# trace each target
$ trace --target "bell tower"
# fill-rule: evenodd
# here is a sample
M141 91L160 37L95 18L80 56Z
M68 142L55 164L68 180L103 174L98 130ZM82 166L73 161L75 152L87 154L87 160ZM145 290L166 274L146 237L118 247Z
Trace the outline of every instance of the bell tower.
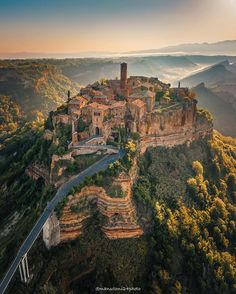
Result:
M122 63L121 66L120 82L120 87L123 91L124 90L127 88L127 63Z

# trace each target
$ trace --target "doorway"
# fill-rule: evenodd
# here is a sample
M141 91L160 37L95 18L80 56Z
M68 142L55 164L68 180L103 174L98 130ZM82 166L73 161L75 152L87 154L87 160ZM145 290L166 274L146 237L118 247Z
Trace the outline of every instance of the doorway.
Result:
M100 131L98 127L97 128L96 126L95 131L96 136L99 136L100 135Z

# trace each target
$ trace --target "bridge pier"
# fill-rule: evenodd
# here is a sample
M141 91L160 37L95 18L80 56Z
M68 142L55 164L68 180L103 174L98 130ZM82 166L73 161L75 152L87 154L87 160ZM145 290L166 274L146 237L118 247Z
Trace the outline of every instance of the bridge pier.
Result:
M28 265L27 252L22 258L20 263L19 266L20 277L22 282L27 283L30 279L29 269Z

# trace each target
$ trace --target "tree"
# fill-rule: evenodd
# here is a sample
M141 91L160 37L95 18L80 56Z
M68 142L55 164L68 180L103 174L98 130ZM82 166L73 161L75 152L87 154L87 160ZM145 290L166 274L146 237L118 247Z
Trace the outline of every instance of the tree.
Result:
M198 161L194 161L192 166L194 171L195 171L195 172L197 176L202 175L203 175L203 168L202 164Z

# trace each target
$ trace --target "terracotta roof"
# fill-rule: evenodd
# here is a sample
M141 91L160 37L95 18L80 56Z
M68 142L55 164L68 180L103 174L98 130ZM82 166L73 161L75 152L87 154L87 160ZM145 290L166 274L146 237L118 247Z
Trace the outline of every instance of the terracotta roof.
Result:
M69 104L79 104L82 102L80 101L86 100L86 101L90 100L82 95L78 95L76 96L69 101Z
M136 92L128 96L130 98L137 98L141 96L140 93Z
M142 100L138 99L135 100L131 102L131 103L141 108L141 107L145 106L145 104Z
M95 99L107 99L107 96L105 95L96 95L92 98Z
M95 102L94 102L90 104L89 103L89 107L103 110L107 110L109 107L106 105Z
M85 94L81 96L83 97L83 98L89 101L91 98L89 95Z
M131 95L131 97L141 97L139 98L154 97L155 95L155 93L151 91L147 90L143 90L138 92L137 92Z
M95 96L101 96L104 94L100 91L96 90L91 90L91 94Z
M112 103L110 107L113 108L115 108L124 107L126 103L125 101L117 101L113 103Z
M140 85L148 88L152 87L153 89L154 85L148 82L144 82L146 83L143 83Z
M76 97L72 99L69 101L69 104L73 104L80 105L80 100Z

